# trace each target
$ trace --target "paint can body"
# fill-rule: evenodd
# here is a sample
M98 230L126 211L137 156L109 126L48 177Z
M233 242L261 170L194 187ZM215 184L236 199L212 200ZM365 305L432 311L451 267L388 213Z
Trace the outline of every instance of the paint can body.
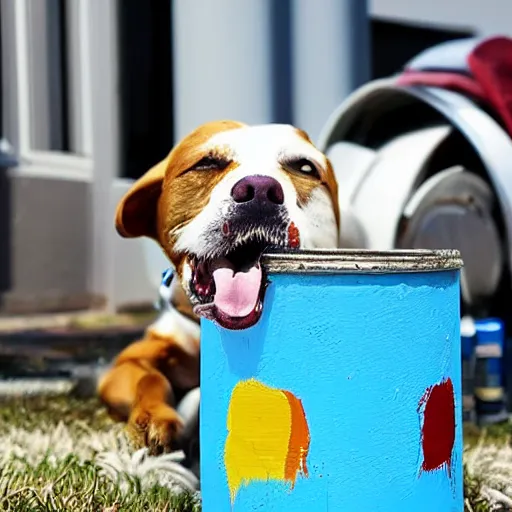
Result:
M268 255L263 262L269 281L265 296L263 314L256 326L240 331L228 331L207 320L202 320L201 363L201 409L200 430L203 512L245 512L256 510L287 512L364 511L463 512L462 452L462 411L459 289L460 257L456 251L318 251L294 254Z
M476 327L473 318L469 317L465 317L461 319L461 345L462 377L462 407L463 421L472 422L476 421L475 399L474 394L475 355L474 351Z
M503 384L503 355L505 347L505 333L503 321L497 318L485 318L476 321L476 340L475 353L476 357L475 372L475 385L476 407L479 423L484 424L489 424L508 421L508 414L506 409L505 390Z

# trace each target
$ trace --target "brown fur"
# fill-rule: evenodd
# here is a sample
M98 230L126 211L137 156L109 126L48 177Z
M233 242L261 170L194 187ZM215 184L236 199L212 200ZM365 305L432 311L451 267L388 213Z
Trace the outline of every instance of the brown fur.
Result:
M118 421L127 421L132 435L140 446L149 446L153 453L159 449L166 451L170 450L172 440L179 432L183 425L181 420L173 407L174 403L173 386L177 389L191 389L199 385L199 340L197 340L197 350L190 354L182 348L180 342L175 338L158 335L149 328L144 338L133 343L123 350L116 359L112 368L99 383L98 389L100 397L105 404L111 417Z
M150 327L142 340L136 341L121 352L110 370L99 383L98 391L111 416L120 421L127 421L130 429L140 444L150 447L152 452L171 449L172 443L182 428L182 421L174 409L174 390L187 390L199 385L199 339L190 340L182 333L177 332L167 336L163 336ZM212 190L221 179L238 164L234 162L225 169L213 173L190 170L193 165L206 155L201 147L209 138L220 132L241 128L244 124L234 121L219 121L205 124L194 131L175 147L166 158L152 168L136 182L118 204L115 220L116 227L120 235L127 238L145 236L152 238L160 244L176 269L181 270L186 255L174 253L173 248L175 240L173 232L193 219L207 204ZM337 184L329 163L328 173L322 172L320 178L296 176L290 176L298 192L299 201L306 202L313 189L323 185L328 189L332 198L336 217L339 223L339 209L337 203ZM173 307L188 318L195 319L191 304L180 286L173 299ZM310 142L306 133L298 129L299 135Z
M330 161L326 157L326 161L328 172L324 172L320 169L320 181L329 191L333 203L333 207L337 224L339 225L340 221L340 214L339 205L337 200L338 194L338 187ZM296 174L291 174L290 177L296 188L299 202L303 205L308 201L312 192L318 185L318 180L307 176L303 176ZM308 142L312 143L307 133L300 129L296 128L297 133Z

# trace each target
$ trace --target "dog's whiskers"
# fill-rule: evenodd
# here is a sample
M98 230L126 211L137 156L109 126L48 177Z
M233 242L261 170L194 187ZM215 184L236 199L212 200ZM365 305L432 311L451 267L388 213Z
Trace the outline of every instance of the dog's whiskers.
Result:
M262 252L273 246L284 246L286 241L283 231L277 227L272 229L259 226L255 226L237 234L235 238L231 239L229 243L225 243L211 247L205 247L205 251L198 254L191 255L199 262L203 262L223 257L227 254L249 243L261 243L262 247Z

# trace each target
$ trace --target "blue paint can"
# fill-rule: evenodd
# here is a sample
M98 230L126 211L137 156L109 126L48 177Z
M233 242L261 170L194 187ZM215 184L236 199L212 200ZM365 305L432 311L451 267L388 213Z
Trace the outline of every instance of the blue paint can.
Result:
M341 251L310 251L264 255L262 262L268 278L263 315L256 325L246 330L229 331L202 319L200 443L201 449L201 485L204 512L246 512L256 510L283 512L371 511L408 512L463 512L462 448L462 415L459 276L462 263L458 251L396 251L382 252L345 250Z
M505 331L503 322L498 318L486 318L475 321L476 333L476 340L475 353L476 357L475 376L475 386L476 408L479 422L484 424L489 423L494 423L508 420L503 382L502 360L504 351Z
M474 384L476 357L475 356L475 349L476 327L475 320L469 316L461 318L461 348L462 370L462 398L463 420L469 422L476 422L475 398L474 395L475 388Z

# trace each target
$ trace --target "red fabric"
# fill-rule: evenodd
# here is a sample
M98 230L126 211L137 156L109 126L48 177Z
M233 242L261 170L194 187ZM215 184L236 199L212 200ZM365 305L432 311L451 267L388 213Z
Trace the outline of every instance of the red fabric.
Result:
M398 85L418 85L431 86L453 90L472 96L481 101L488 102L485 92L479 84L472 78L456 73L425 71L411 71L407 70L397 78Z
M478 46L474 50L469 56L468 63L472 72L484 91L490 104L494 107L503 121L510 135L512 135L512 39L504 37L495 37L484 41Z
M432 86L456 91L469 96L486 104L493 108L497 115L503 122L510 136L512 136L512 39L504 37L495 37L484 40L468 55L468 65L473 76L469 77L455 72L416 71L406 70L397 78L397 85L417 85Z

